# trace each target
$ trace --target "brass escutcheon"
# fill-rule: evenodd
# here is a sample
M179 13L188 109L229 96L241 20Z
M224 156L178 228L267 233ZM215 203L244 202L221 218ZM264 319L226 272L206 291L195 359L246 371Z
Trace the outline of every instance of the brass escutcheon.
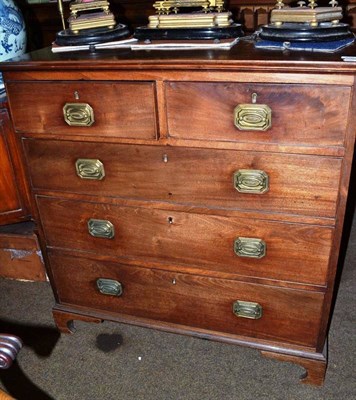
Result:
M114 238L115 234L115 230L113 225L109 220L90 219L87 224L88 224L88 230L89 232L93 237L110 239Z
M110 279L104 278L98 278L96 281L96 285L98 289L101 293L106 295L121 296L123 292L123 288L121 283L118 281Z
M263 311L262 307L259 303L244 301L238 300L233 303L233 313L238 317L252 319L259 319L262 317Z
M105 177L105 172L103 163L99 160L97 159L78 159L75 164L76 168L77 175L82 179L101 180Z
M85 103L66 103L63 108L64 119L67 124L71 126L91 126L95 121L94 116L94 112L92 108L89 104Z
M269 177L267 173L261 170L240 169L234 173L233 180L235 189L241 193L260 194L266 193L269 189Z
M234 251L237 256L242 257L255 258L259 259L265 257L266 253L266 247L267 249L266 243L262 239L254 238L238 237L234 242Z

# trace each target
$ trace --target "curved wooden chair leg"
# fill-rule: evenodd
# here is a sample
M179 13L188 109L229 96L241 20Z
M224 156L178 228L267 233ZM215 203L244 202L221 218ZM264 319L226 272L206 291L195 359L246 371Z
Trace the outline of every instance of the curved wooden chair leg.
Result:
M103 320L99 318L88 316L78 314L64 311L53 308L53 317L57 327L60 332L68 334L71 334L75 332L74 320L78 320L86 322L101 323Z
M266 351L261 351L261 354L266 357L276 359L280 361L289 362L302 366L306 371L300 377L300 382L305 384L309 384L319 386L323 386L327 365L327 361L326 357L322 357L318 359L305 358L296 356L277 353Z

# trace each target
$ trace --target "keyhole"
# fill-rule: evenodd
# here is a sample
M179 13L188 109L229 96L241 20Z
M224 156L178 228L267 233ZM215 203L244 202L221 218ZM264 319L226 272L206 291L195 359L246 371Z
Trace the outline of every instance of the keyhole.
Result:
M74 93L74 98L77 100L79 100L80 96L79 97L79 93L80 92L76 91Z
M173 222L173 217L168 217L168 222L169 224L173 224L174 220Z
M166 154L165 153L162 157L162 161L165 163L169 162L168 161L168 155Z

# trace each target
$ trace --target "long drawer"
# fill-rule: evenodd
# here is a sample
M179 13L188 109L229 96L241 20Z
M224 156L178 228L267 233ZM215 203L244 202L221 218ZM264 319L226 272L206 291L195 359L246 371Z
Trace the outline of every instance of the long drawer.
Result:
M200 270L213 271L217 275L222 274L233 277L239 275L322 285L326 284L328 262L333 231L331 228L287 223L236 218L143 208L118 206L105 204L75 201L38 196L37 201L48 247L72 249L123 258L133 258L142 262L155 262L186 266L191 269L197 266Z
M154 83L149 82L36 82L9 82L6 87L15 107L11 109L14 126L18 132L72 135L78 135L146 139L156 139L156 115Z
M116 144L76 143L77 142L25 139L24 144L33 188L58 191L137 199L166 201L197 206L216 207L238 210L251 210L328 217L335 217L342 160L338 158L270 153L188 148L178 147L120 145Z
M56 290L61 303L86 307L92 309L101 310L175 324L212 331L315 347L317 339L323 298L323 293L286 289L213 278L128 266L107 262L99 262L73 255L54 255L50 253L49 257L51 269L56 283Z
M254 142L322 146L334 145L343 146L349 113L351 94L351 88L347 86L290 84L271 84L218 82L166 82L166 95L169 135L176 138L187 139L234 141L239 142Z

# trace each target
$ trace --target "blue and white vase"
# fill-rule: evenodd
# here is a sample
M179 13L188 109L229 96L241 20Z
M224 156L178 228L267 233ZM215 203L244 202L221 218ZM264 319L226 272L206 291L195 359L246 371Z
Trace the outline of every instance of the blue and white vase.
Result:
M26 30L24 20L22 14L19 9L15 4L13 0L0 0L0 61L4 61L22 54L26 51L26 44L27 40L26 35ZM0 72L0 101L5 101L5 91L3 81ZM1 71L1 64L0 69Z

